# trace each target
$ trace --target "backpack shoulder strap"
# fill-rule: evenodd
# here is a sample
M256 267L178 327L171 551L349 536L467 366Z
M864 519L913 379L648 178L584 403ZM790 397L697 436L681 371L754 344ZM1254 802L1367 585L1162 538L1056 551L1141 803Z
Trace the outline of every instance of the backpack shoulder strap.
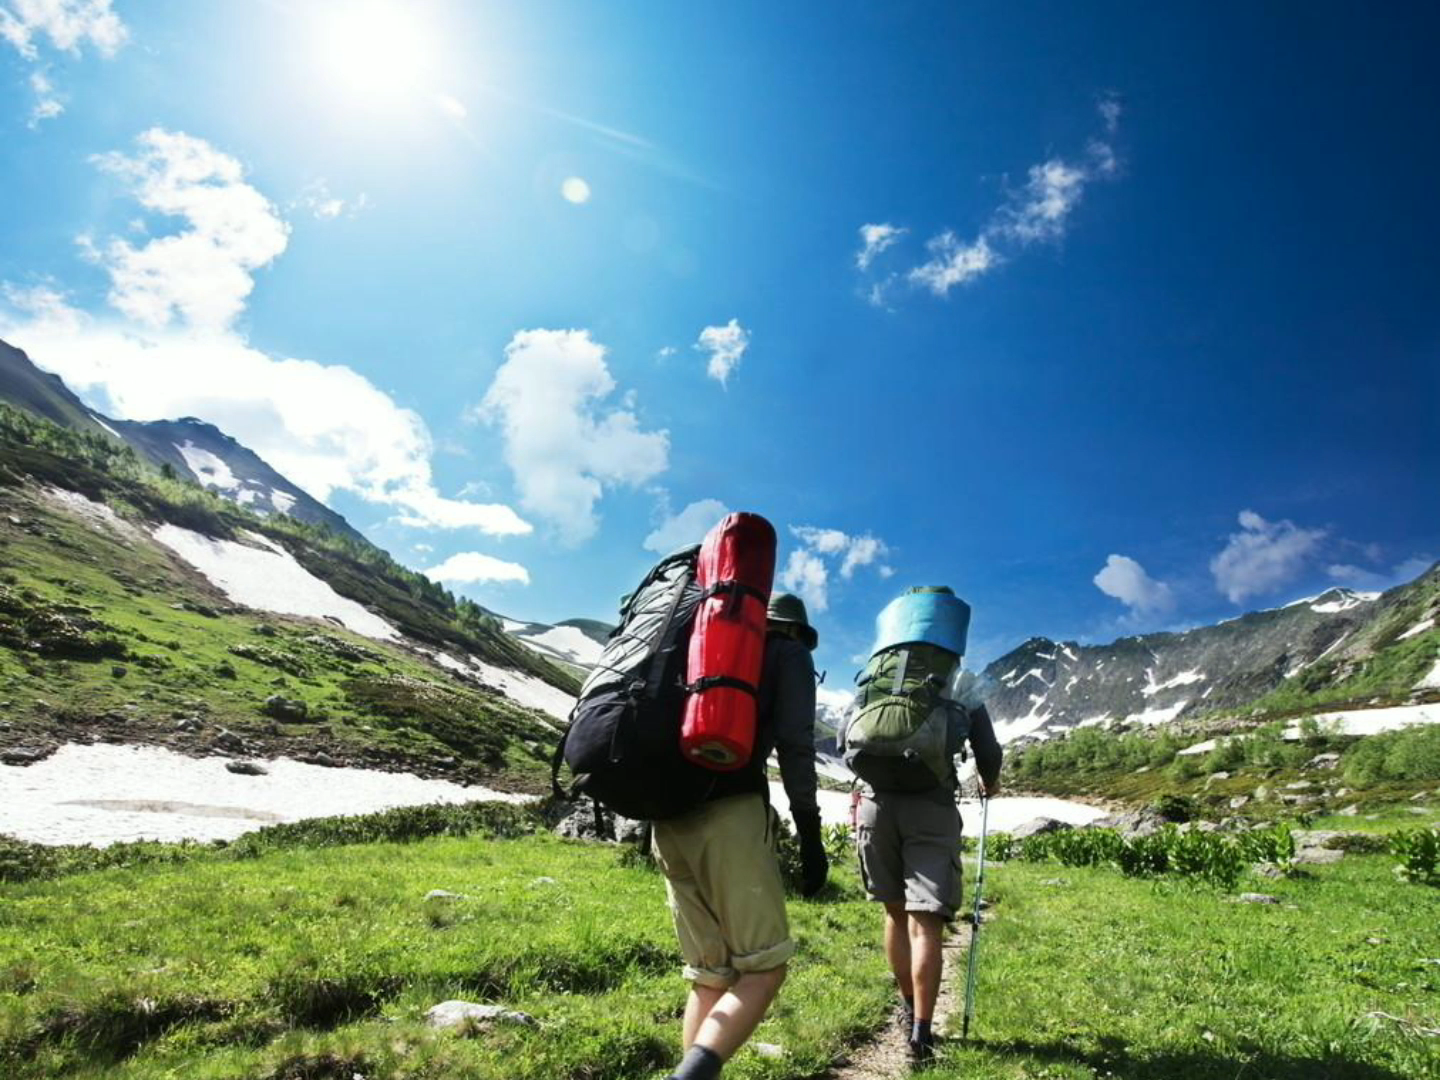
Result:
M909 659L909 649L900 649L898 655L898 659L891 691L892 695L900 696L904 692L903 687Z

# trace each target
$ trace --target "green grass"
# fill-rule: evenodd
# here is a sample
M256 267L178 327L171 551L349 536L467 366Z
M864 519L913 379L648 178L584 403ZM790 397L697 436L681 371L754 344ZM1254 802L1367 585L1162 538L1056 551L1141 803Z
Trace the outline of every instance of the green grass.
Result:
M660 876L642 866L624 866L615 849L540 836L521 840L455 839L280 852L241 862L203 861L115 870L0 888L0 1070L13 1077L248 1077L339 1074L339 1062L370 1077L626 1077L651 1075L675 1062L684 990ZM883 1020L887 993L883 959L873 947L879 920L847 867L826 902L791 904L792 928L801 952L780 1002L757 1037L787 1047L783 1063L746 1053L726 1075L769 1078L814 1073L844 1045ZM500 1003L535 1016L539 1029L501 1028L474 1040L430 1032L420 1019L431 1004L454 997ZM425 900L432 888L463 894L459 900Z
M1367 1016L1380 1011L1424 1027L1440 1027L1440 967L1422 962L1439 958L1440 889L1402 884L1391 874L1389 857L1349 857L1308 877L1244 885L1281 899L1280 906L1232 903L1229 894L1201 886L1132 880L1106 870L1008 863L989 874L995 917L983 930L977 1017L969 1047L948 1042L934 1076L986 1080L1031 1077L1144 1080L1384 1080L1440 1076L1440 1050L1435 1039L1407 1033L1400 1024Z
M204 857L0 886L0 1072L17 1080L57 1077L133 1080L366 1076L370 1079L657 1078L676 1060L684 987L659 875L613 848L536 836L508 839L479 836L312 847L347 839L339 822L263 840L249 858ZM1114 870L1011 862L990 869L976 1021L971 1044L945 1043L935 1077L1173 1080L1386 1080L1440 1076L1435 1042L1413 1031L1440 1025L1440 969L1435 966L1440 889L1398 882L1387 856L1351 856L1299 878L1246 880L1238 888L1272 893L1281 905L1235 904L1235 892L1206 885L1129 879ZM782 1060L743 1051L725 1075L772 1080L820 1076L851 1045L884 1022L893 992L879 945L880 911L862 899L850 858L841 858L825 899L789 905L799 953L777 1004L755 1039L785 1047ZM491 1002L534 1015L538 1028L496 1028L470 1039L428 1030L421 1019L428 1006L452 998ZM460 894L456 899L426 900L432 888ZM377 835L378 821L349 835Z
M322 749L338 759L359 764L401 764L414 771L540 792L548 781L548 753L555 736L548 719L493 693L464 685L405 649L367 639L329 625L227 607L204 582L143 537L126 538L86 524L31 493L0 487L0 549L5 561L0 583L0 699L10 726L3 736L10 743L101 737L202 748L224 726L266 754ZM8 609L46 616L63 613L98 624L86 640L118 644L108 655L79 659L4 644ZM265 698L277 694L307 703L309 722L278 724L263 714ZM189 716L204 722L202 732L177 734L176 722Z

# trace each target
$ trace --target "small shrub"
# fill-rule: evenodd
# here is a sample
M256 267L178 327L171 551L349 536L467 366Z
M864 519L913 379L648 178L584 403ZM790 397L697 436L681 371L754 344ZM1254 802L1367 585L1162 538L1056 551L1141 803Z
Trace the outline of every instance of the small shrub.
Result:
M1440 829L1406 830L1396 833L1391 842L1391 850L1399 859L1396 871L1403 879L1416 884L1440 886Z

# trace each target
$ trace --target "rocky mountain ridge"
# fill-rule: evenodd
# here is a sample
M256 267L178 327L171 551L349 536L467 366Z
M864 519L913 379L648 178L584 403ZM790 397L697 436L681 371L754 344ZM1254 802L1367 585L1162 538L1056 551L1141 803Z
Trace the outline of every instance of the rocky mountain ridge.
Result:
M1419 689L1438 659L1434 628L1440 616L1440 567L1440 562L1414 581L1379 594L1338 588L1274 609L1249 613L1211 626L1121 638L1107 645L1086 645L1034 637L984 668L981 691L1004 739L1045 738L1080 726L1125 724L1146 727L1211 712L1323 698L1343 700L1345 687L1353 681L1358 695L1379 689L1355 678L1365 669L1387 664L1397 669L1386 685L1389 698Z

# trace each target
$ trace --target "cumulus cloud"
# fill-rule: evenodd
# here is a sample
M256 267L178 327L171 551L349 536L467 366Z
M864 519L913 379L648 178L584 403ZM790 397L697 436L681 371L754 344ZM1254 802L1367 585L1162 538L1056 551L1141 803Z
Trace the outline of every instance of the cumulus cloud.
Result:
M1294 580L1317 551L1327 530L1302 528L1287 520L1272 523L1248 508L1239 514L1240 532L1231 534L1224 549L1211 560L1210 568L1218 590L1237 605L1250 597L1266 594Z
M669 432L643 431L633 410L605 405L616 386L605 361L606 349L583 330L534 329L516 333L505 349L505 358L475 416L500 428L504 439L504 455L519 490L521 507L555 525L563 541L576 545L593 535L598 525L595 506L607 486L642 484L668 467Z
M857 569L873 565L880 576L888 578L894 571L882 561L890 553L884 542L872 534L852 535L838 529L809 526L793 526L789 531L802 545L790 553L780 576L782 587L801 596L816 612L828 610L832 568L837 570L842 580L850 580Z
M909 231L905 228L886 223L862 225L859 230L863 248L856 254L855 260L857 268L863 271L868 269L876 257L895 244Z
M254 284L253 273L279 256L287 247L289 228L266 197L246 182L240 161L191 135L152 128L137 137L138 152L131 157L116 151L93 159L101 168L125 181L140 204L152 212L183 219L187 226L176 233L154 238L138 248L120 237L99 248L82 236L81 245L111 277L110 303L129 318L156 328L180 322L211 331L227 327L242 310Z
M69 307L60 293L44 285L27 289L6 288L10 311L0 313L0 335L26 349L37 364L60 375L77 392L122 419L146 420L199 416L226 431L311 495L325 502L335 491L347 491L373 503L393 507L402 523L416 527L473 528L498 536L529 533L532 527L507 506L446 498L436 490L431 469L432 440L423 421L349 367L267 355L229 333L106 326Z
M708 354L707 374L725 386L730 375L739 364L750 343L750 334L738 322L735 317L726 324L717 326L707 326L702 330L694 347L698 350Z
M1170 586L1151 577L1139 562L1124 555L1110 554L1105 565L1093 578L1094 584L1104 593L1121 601L1136 615L1163 614L1174 609L1174 597Z
M1088 140L1084 154L1074 161L1054 156L1029 167L1024 185L1011 193L989 216L973 240L962 240L951 230L943 230L925 243L929 258L905 272L904 280L941 297L995 269L1014 254L1034 244L1058 242L1065 234L1072 214L1090 183L1113 177L1118 171L1118 160L1110 139L1118 128L1121 112L1118 100L1107 95L1097 106L1106 136ZM898 242L905 230L883 224L861 226L862 248L855 260L859 271L869 270L875 255ZM872 284L865 295L870 303L882 307L895 278Z
M456 584L509 583L530 584L530 577L526 568L519 564L502 560L479 552L462 552L450 556L438 565L422 572L434 582Z
M26 60L36 64L44 63L42 48L80 57L87 45L107 57L112 56L128 39L128 29L111 7L111 0L9 0L0 6L0 39L9 43ZM28 124L34 130L43 121L63 114L64 108L46 71L35 71L28 80L35 98Z
M1433 556L1422 554L1407 558L1387 569L1368 568L1352 564L1331 564L1326 567L1326 574L1333 580L1350 587L1382 590L1410 582L1428 570L1436 561Z
M677 514L669 514L667 505L662 521L642 542L643 548L663 555L693 543L700 542L711 529L730 512L725 504L715 499L704 499L690 503Z

